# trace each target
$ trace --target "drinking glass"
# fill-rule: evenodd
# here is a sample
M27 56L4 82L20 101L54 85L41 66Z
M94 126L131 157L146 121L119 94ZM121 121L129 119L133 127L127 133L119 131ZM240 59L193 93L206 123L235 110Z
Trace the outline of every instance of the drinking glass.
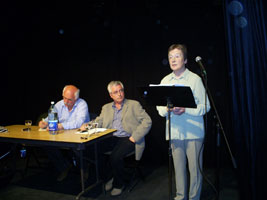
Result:
M27 131L31 131L31 128L30 128L32 124L32 120L25 120L25 124L27 127Z
M96 129L98 125L97 121L96 123L95 120L93 120L89 122L86 128L87 128L88 132L88 135L90 130L92 131L93 129L93 133L91 131L91 134L94 134L96 133Z
M94 134L97 135L98 135L97 132L98 123L94 121L93 121L92 125L92 129L94 129Z

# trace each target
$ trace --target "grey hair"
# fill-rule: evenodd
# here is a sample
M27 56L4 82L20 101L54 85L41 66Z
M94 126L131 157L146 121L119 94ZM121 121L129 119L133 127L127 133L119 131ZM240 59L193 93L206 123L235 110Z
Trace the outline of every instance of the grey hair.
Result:
M112 81L108 84L107 89L110 94L112 92L111 89L113 86L120 85L124 90L124 87L121 81Z
M80 93L80 89L77 88L77 90L74 95L75 95L75 99L76 101L79 97Z
M77 90L74 95L75 96L75 100L77 100L78 99L80 94L80 91L76 86ZM70 85L66 85L63 89L62 95L63 95L67 87L71 86ZM74 85L74 87L75 87L75 86Z

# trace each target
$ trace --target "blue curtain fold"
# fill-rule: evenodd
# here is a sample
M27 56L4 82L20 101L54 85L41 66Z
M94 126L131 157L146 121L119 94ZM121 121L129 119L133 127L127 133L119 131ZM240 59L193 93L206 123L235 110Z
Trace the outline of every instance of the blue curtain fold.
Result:
M266 130L267 121L267 46L265 15L266 11L261 0L241 0L237 1L227 0L224 3L224 12L228 60L231 84L233 121L233 132L235 140L236 150L236 156L238 168L237 172L239 176L240 195L240 199L246 199L253 200L266 198L264 194L266 189L266 160L267 144L265 144L267 140L267 128Z

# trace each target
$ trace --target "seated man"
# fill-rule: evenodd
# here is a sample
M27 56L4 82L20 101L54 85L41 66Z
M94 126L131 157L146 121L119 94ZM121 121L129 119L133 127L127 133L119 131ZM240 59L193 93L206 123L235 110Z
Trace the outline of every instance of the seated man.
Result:
M74 129L78 128L84 123L89 122L89 116L88 107L86 101L80 98L79 97L80 90L76 87L73 85L68 85L66 86L65 86L62 93L63 99L58 102L55 104L55 108L58 114L58 121L59 119L58 128L59 130L66 129ZM44 119L46 120L41 120L39 123L39 127L42 128L46 128L48 125L48 118Z
M125 185L125 181L124 164L123 159L126 155L135 150L136 159L139 160L141 157L145 147L145 141L144 137L149 131L152 125L152 121L149 115L145 111L142 107L139 102L133 100L125 99L124 93L124 89L123 84L119 81L111 81L107 88L111 98L113 99L113 102L103 105L101 113L95 120L98 124L99 127L117 129L117 131L113 133L113 137L107 141L112 150L110 158L112 170L113 178L106 184L105 188L107 191L113 189L110 194L113 196L120 195L123 190ZM85 129L87 124L84 124L80 129ZM103 147L107 149L107 146Z
M86 101L80 98L79 97L80 90L73 85L68 85L64 87L62 95L64 100L61 100L55 104L55 108L58 114L58 130L67 129L72 129L79 128L82 124L90 121L89 116L88 107ZM58 181L62 181L67 175L72 165L69 160L64 157L59 149L55 147L46 147L45 149L47 153L49 158L54 164L59 173L60 173L57 179ZM48 124L48 118L40 121L38 126L41 128L47 128Z

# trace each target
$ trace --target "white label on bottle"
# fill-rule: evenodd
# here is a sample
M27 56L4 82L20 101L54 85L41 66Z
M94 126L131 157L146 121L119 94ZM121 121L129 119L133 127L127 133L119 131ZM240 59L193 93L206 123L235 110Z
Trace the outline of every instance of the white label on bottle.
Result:
M58 121L56 120L52 120L54 121L50 121L48 122L49 130L50 131L57 131L57 127L58 129L57 125Z

